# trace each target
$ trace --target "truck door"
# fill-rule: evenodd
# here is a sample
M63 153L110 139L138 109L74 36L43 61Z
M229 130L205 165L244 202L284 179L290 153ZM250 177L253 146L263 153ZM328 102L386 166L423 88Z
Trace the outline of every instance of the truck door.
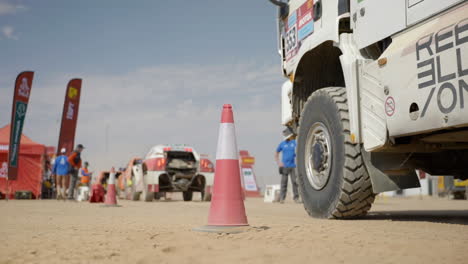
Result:
M444 10L459 3L465 0L408 0L407 5L407 25L409 26L423 20Z
M366 47L395 33L402 30L406 27L406 0L351 0L351 16L352 26L354 30L354 37L359 49Z

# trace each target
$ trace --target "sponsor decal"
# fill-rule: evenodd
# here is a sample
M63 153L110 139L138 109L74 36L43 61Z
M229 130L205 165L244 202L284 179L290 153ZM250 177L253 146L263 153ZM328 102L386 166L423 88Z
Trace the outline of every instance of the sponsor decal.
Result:
M65 148L67 154L73 150L78 117L81 89L82 79L73 79L68 83L64 102L62 117L62 120L57 151L57 156L59 151L63 148Z
M390 96L390 97L387 98L385 104L385 111L387 116L392 117L395 112L396 107L395 104L394 98Z
M245 164L251 164L249 165L255 164L255 158L253 157L242 157L242 163Z
M10 135L10 140L8 148L9 151L7 168L8 176L8 180L16 180L18 172L19 154L21 137L29 100L34 74L33 72L22 72L17 76L15 84L13 102L12 109Z
M23 102L18 101L15 106L16 110L16 112L14 116L14 121L12 127L14 127L13 132L13 139L11 143L9 144L12 146L9 158L10 166L15 167L19 166L18 165L18 160L20 144L21 136L27 108L27 104Z
M68 92L68 97L71 99L75 99L78 95L78 89L74 87L70 86Z
M429 89L428 95L425 101L421 116L422 119L426 114L427 110L431 104L436 104L440 112L444 114L449 114L455 109L464 109L465 105L465 98L468 97L468 62L462 59L467 57L468 47L468 17L464 20L423 37L416 42L416 61L418 84L418 89ZM456 65L456 70L450 72L447 68L447 65Z
M297 37L297 32L296 25L295 25L291 28L290 28L286 34L285 45L286 54L289 55L289 58L292 57L292 52L296 51L297 45L298 44Z
M66 119L71 120L73 120L74 114L74 104L71 102L69 102L68 105L66 117Z
M288 17L288 28L290 28L294 26L295 24L296 26L297 20L297 14L298 13L294 12Z
M242 168L242 172L244 179L244 187L246 191L257 191L257 187L254 176L253 171L251 168Z
M22 78L21 83L18 90L18 95L23 97L25 98L29 98L30 91L30 87L29 87L27 78Z
M21 102L18 102L17 105L16 109L16 113L18 118L22 118L26 115L27 105Z
M298 9L299 16L298 27L298 37L299 41L303 40L304 39L313 33L314 28L313 17L313 1L309 1L304 4Z
M313 7L313 0L308 0L290 15L287 20L287 27L285 28L285 32L284 38L285 46L286 60L289 60L296 55L303 41L314 32Z
M2 162L0 170L0 178L7 178L8 174L8 163L6 162Z

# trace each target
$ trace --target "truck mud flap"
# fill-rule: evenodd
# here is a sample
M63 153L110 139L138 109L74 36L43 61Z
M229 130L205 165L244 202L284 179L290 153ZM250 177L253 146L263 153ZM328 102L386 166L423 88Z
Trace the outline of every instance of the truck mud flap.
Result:
M388 191L392 191L420 187L419 179L415 171L415 169L402 167L405 163L406 155L389 153L371 153L361 150L365 165L370 176L374 193L379 193ZM385 158L385 168L381 166L379 160L381 160ZM388 166L389 163L394 165L392 166ZM384 173L390 171L392 173Z

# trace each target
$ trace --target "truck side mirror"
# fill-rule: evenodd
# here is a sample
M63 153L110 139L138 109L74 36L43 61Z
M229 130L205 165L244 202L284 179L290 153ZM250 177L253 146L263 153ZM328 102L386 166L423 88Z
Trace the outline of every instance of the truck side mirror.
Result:
M271 3L279 7L278 15L280 19L284 19L288 17L289 11L289 7L288 3L284 2L283 2L280 0L269 0Z
M314 4L313 14L314 20L315 21L316 21L320 19L322 15L322 5L320 0L318 1Z
M279 18L282 19L286 19L288 17L289 13L289 7L288 5L284 5L279 7Z

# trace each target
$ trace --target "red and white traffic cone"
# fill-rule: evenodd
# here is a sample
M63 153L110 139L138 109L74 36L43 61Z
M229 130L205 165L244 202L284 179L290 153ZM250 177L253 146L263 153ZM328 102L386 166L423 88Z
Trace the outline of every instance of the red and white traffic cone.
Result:
M118 207L119 205L117 204L116 197L115 177L116 173L114 168L112 168L110 172L107 187L107 192L106 194L104 206L109 207Z
M233 114L231 105L225 104L223 108L218 140L216 159L216 166L212 198L208 220L208 225L193 230L198 231L222 233L236 233L244 231L242 227L248 226L244 205L240 174L238 155Z

